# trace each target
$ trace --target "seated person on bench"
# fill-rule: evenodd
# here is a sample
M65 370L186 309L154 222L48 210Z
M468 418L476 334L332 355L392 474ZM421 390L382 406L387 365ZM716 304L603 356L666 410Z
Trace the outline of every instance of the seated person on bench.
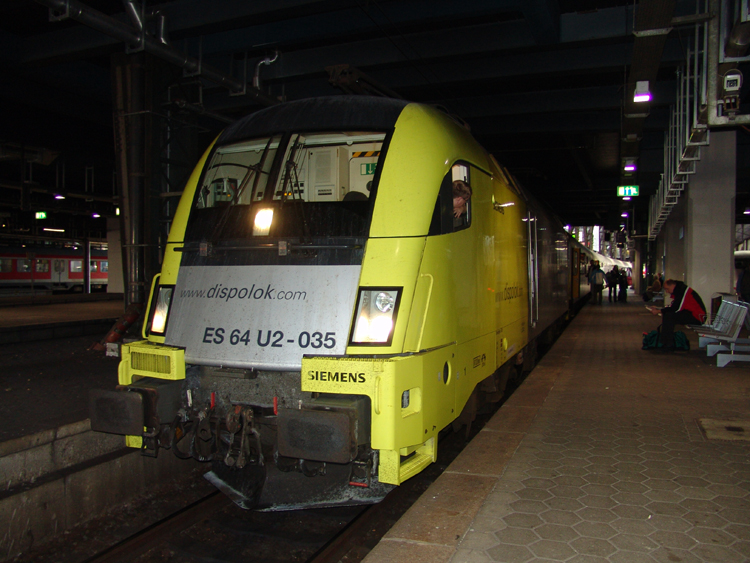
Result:
M657 274L654 278L651 286L647 287L646 291L643 296L643 300L647 302L651 300L657 294L662 290L661 275Z
M652 314L662 314L661 337L663 348L669 350L674 350L674 326L678 324L687 325L704 323L706 319L706 311L705 306L699 294L681 281L670 279L663 283L664 291L671 294L672 301L669 307L662 308L654 307L648 307Z

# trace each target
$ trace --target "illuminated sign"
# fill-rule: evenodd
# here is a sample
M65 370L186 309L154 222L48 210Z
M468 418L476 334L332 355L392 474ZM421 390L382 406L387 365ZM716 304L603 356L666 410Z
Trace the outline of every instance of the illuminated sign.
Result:
M617 193L618 197L630 197L639 195L639 186L635 185L628 186L617 186Z
M47 217L46 212L41 211L39 212L35 212L35 219L46 219Z

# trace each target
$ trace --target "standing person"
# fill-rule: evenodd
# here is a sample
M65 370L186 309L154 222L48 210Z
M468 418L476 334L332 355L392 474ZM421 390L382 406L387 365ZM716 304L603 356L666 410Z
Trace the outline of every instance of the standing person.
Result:
M607 274L607 286L609 290L608 295L608 301L611 302L613 301L613 292L614 294L614 300L617 301L617 288L619 280L619 272L618 267L616 264L611 271Z
M679 324L685 325L696 324L704 324L706 317L706 310L703 301L698 293L681 281L670 279L663 283L663 289L671 295L672 301L669 307L662 308L654 307L647 307L655 315L661 313L663 318L661 328L661 341L665 350L674 350L674 325Z
M600 267L598 261L594 263L593 267L588 276L589 281L593 295L592 300L593 298L592 304L602 304L603 296L603 289L606 279L606 275Z
M619 286L619 301L623 302L627 302L627 298L628 278L626 268L622 268L624 269L620 270L618 282Z

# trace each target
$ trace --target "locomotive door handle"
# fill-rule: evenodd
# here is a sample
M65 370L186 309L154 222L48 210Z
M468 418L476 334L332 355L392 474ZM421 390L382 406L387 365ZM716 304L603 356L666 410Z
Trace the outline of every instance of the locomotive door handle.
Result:
M422 341L424 333L427 316L429 309L431 299L431 295L433 287L434 277L430 274L421 274L421 277L427 278L428 282L428 286L426 299L424 311L422 316L417 345L415 350L421 350Z
M381 380L380 376L376 376L375 380L373 396L373 409L376 415L380 415L380 386Z

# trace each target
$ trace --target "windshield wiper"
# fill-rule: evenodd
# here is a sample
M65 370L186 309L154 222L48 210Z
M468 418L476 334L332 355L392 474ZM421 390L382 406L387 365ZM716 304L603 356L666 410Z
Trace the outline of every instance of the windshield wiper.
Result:
M293 201L298 201L301 205L298 206L301 214L303 226L303 234L305 238L310 238L309 228L305 214L304 203L300 189L299 179L297 171L297 164L295 161L296 154L301 145L299 141L301 135L297 135L294 143L290 151L288 158L285 163L285 172L281 195L282 199L282 205L288 200L287 194L291 194ZM294 192L295 184L297 187L297 195L299 199L296 198ZM287 192L287 187L291 182L291 191ZM307 185L306 189L311 189ZM294 175L294 181L291 180Z
M270 137L265 147L260 160L256 165L249 166L242 181L230 203L223 211L213 230L209 241L215 241L223 229L228 218L230 210L239 202L240 197L246 188L251 178L255 178L253 185L252 193L255 193L261 174L260 173L263 169L265 161L274 137Z

